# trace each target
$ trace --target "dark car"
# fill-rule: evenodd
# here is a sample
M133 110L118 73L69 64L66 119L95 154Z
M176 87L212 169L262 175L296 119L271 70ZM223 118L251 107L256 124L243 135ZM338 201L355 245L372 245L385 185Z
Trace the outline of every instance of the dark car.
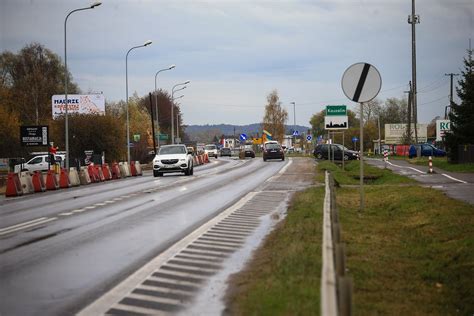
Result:
M221 147L220 154L221 158L223 156L228 156L230 157L232 153L230 148L226 147L222 148Z
M355 160L359 158L359 153L356 151L350 150L343 146L339 144L321 144L317 145L313 152L316 159L329 159L329 150L331 150L331 157L334 157L334 160Z
M430 144L418 144L414 145L411 145L409 149L409 158L413 158L418 156L419 152L419 156L423 156L427 157L429 156L438 157L442 157L446 156L446 151L437 148Z
M246 146L244 150L244 156L246 157L255 158L255 153L253 149L252 150L251 146Z
M285 160L284 152L282 148L279 143L275 142L266 142L263 146L263 160L265 161L268 159L278 159Z

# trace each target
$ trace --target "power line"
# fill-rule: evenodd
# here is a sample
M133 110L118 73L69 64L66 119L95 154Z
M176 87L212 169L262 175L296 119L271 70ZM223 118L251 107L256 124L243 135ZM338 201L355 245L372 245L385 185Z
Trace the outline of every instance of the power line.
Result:
M441 100L447 98L449 98L449 96L444 96L438 99L427 102L420 104L419 103L420 107L422 105L430 104Z

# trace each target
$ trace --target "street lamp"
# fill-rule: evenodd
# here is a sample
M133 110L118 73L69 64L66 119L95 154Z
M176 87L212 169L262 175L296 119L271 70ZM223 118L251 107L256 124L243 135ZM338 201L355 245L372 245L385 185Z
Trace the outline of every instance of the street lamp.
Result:
M88 7L81 8L70 11L67 15L64 22L64 52L65 74L65 149L66 153L65 157L66 161L66 169L69 170L69 156L68 123L68 79L67 56L67 21L70 15L75 12L85 10L92 9L103 4L99 1L97 1Z
M295 108L295 102L290 102L290 104L293 104L294 110L294 126L293 130L294 142L293 147L295 147L296 139L296 135L294 135L294 134L296 130L296 123Z
M148 46L148 45L152 44L152 40L147 40L143 45L135 46L129 49L126 55L126 117L127 137L127 159L129 166L130 164L130 137L129 132L130 128L129 119L129 108L128 87L128 56L130 52L134 49Z
M168 67L169 68L162 69L156 72L155 77L155 110L156 116L157 130L159 130L158 112L157 99L157 77L160 72L170 70L175 68L176 66L173 64ZM159 143L159 138L157 141L158 145ZM156 135L153 136L156 138Z
M176 118L176 138L178 139L180 138L179 133L179 117L180 117L179 113L177 113ZM182 95L173 99L174 100L180 99L184 97L184 95ZM178 89L174 92L176 92L185 88L186 86L181 89ZM178 105L180 105L180 103L175 104Z
M188 80L182 83L179 83L173 86L172 91L172 96L171 101L172 99L171 106L171 130L172 144L174 144L174 93L178 91L182 90L186 88L186 86L183 87L179 89L175 90L176 87L188 84L190 81Z

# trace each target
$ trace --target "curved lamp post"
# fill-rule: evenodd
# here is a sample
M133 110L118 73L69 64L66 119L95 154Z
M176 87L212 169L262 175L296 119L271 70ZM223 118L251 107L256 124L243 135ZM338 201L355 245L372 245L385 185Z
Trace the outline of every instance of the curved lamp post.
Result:
M152 40L147 40L143 45L135 46L129 49L126 55L126 113L127 141L127 159L129 166L130 164L130 135L129 129L130 131L129 116L129 108L128 87L128 56L130 52L134 49L135 49L148 46L148 45L152 44Z
M179 83L173 86L172 91L171 113L171 128L172 144L174 144L174 93L178 91L182 90L186 88L186 86L183 87L179 89L175 90L176 87L188 84L190 81L188 80L182 83Z
M65 74L65 149L66 153L65 157L66 163L66 168L69 172L69 156L68 123L68 79L67 56L67 21L70 15L75 12L92 9L103 4L99 1L96 1L91 5L87 7L76 9L69 12L66 17L64 23L64 52Z
M173 64L168 67L169 68L162 69L156 72L155 77L155 91L154 89L155 95L155 110L156 116L157 130L159 130L158 110L157 99L157 77L160 72L170 70L175 68L177 66ZM157 142L159 145L159 139L158 137ZM156 138L156 135L153 136Z

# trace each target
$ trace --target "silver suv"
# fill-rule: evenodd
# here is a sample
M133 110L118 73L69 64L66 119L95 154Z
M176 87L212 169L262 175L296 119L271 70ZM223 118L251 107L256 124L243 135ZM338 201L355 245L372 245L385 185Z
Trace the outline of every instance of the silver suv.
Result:
M185 145L179 144L174 145L167 145L161 146L157 154L153 160L153 173L154 177L163 176L164 173L182 172L186 175L193 175L193 159L192 155L188 150Z
M211 157L217 158L218 156L218 151L217 146L212 144L207 144L204 149L206 154L210 157L213 156Z

